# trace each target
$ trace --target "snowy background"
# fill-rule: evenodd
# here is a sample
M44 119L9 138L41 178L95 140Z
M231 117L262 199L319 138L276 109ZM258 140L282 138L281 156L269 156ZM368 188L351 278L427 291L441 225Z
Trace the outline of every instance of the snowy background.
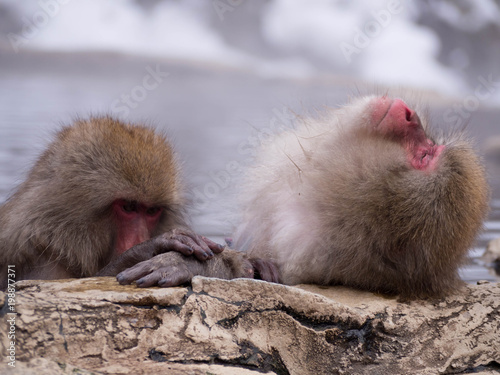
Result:
M455 95L464 94L478 86L478 77L492 75L500 82L500 6L495 0L352 0L112 0L0 0L0 30L3 35L3 47L17 50L36 49L47 51L110 51L215 64L254 71L263 77L284 77L307 78L331 75L352 77L374 83L422 88ZM496 92L487 101L500 104L500 93Z

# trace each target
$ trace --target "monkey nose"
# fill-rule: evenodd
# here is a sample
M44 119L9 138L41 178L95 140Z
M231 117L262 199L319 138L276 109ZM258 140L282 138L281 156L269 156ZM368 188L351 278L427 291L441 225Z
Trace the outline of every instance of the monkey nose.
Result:
M375 129L381 133L392 138L399 139L410 139L414 141L421 142L426 138L419 118L415 111L409 108L407 104L401 99L388 100L386 97L375 99L373 113L375 124Z
M411 110L403 100L399 99L395 99L389 109L386 116L389 116L390 118L403 126L406 125L419 125L419 120L417 115L415 111Z

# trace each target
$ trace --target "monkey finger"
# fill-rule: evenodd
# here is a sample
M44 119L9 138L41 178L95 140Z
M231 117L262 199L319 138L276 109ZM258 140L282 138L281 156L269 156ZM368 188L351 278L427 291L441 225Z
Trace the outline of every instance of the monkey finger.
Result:
M167 276L163 278L158 282L158 286L163 287L173 287L181 285L190 282L192 278L192 276L189 272L181 270L176 270L172 272Z
M222 252L223 251L225 247L224 246L213 241L204 236L200 236L201 238L208 246L213 252L217 254Z
M207 245L207 244L200 240L199 242L195 241L192 237L184 236L178 236L177 239L179 241L193 249L193 254L198 260L203 261L212 258L214 254Z
M186 238L190 238L196 242L199 246L203 248L210 258L213 256L213 253L220 253L224 250L224 246L216 243L204 236L200 235L188 230L177 231L178 234L183 236Z
M134 281L139 279L151 273L150 261L145 261L138 264L119 273L116 277L117 281L122 285L126 285L130 284Z
M167 277L165 273L160 269L156 270L149 274L144 276L136 281L136 285L140 288L144 288L157 285L159 281Z
M193 240L200 248L195 248L194 247L195 256L200 260L204 260L212 258L214 253L220 253L226 248L222 245L218 244L204 236L199 235L189 230L177 228L170 232L169 238L178 240L183 243L189 246L193 246ZM207 257L204 256L203 252L209 256ZM199 250L202 249L203 251Z
M158 248L157 254L173 250L181 253L184 255L194 255L199 260L204 261L211 258L214 255L212 251L202 240L196 241L197 235L190 231L179 229L174 229L173 231L158 238L158 242L162 245Z
M160 237L157 240L154 254L152 255L155 256L167 252L171 251L175 251L184 255L189 256L193 255L194 249L187 244L183 243L177 239L167 239Z
M183 239L188 242L186 243L191 245L193 241L200 247L202 248L204 252L208 255L208 259L212 257L213 256L213 252L206 241L204 237L196 234L197 233L191 232L186 232ZM205 259L200 259L203 260Z

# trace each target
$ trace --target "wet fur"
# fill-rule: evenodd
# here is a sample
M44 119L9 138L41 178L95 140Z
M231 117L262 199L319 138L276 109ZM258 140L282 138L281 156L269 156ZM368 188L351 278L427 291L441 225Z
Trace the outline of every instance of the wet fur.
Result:
M135 200L165 207L165 211L153 235L160 234L174 227L183 225L183 199L179 182L179 170L171 147L166 138L147 127L126 124L109 117L94 117L87 120L78 120L72 125L62 129L31 170L26 180L0 209L0 275L4 283L7 265L16 265L16 279L39 278L81 277L95 275L99 269L107 263L112 255L114 232L112 224L110 205L117 198Z

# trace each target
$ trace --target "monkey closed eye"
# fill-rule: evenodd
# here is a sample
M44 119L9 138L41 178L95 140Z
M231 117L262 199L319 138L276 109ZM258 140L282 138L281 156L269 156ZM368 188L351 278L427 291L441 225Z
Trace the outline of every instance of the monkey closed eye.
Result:
M134 246L120 255L120 256L98 272L97 276L113 276L126 269L135 265L140 262L145 261L165 252L175 251L187 256L193 255L201 261L205 261L213 257L215 253L221 253L224 249L224 247L206 238L186 229L178 229L176 228L161 235Z

